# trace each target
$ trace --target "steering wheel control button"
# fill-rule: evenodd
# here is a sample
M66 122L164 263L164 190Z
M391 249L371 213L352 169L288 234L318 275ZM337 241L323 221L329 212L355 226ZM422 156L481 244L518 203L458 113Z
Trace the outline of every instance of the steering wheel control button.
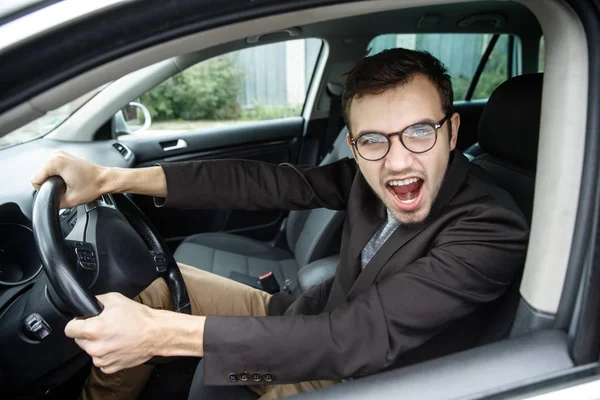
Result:
M37 341L41 341L51 335L52 331L46 321L37 313L33 313L26 317L24 321L24 332L27 337L33 340Z
M84 269L94 271L97 267L97 263L93 248L93 246L89 243L79 242L75 242L75 252L80 266Z
M80 266L84 269L92 271L96 270L97 266L98 265L94 263L84 262L80 262Z
M264 380L267 382L272 382L274 378L272 374L268 373L264 375Z
M260 382L262 380L262 376L260 374L256 373L255 372L252 376L253 381L256 382Z
M240 380L245 382L249 380L249 375L245 372L241 374L240 375Z
M228 380L231 382L236 382L238 381L238 377L237 374L233 373L230 373L228 376Z
M158 273L162 273L166 272L168 263L166 258L164 254L160 252L156 251L153 251L152 253L156 267L156 269Z

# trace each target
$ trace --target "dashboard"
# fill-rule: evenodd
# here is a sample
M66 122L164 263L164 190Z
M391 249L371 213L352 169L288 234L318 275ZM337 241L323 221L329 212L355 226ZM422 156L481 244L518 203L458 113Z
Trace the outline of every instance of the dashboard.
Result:
M0 384L3 394L14 390L16 394L24 387L46 387L60 376L67 376L89 362L89 358L70 340L62 332L70 317L60 311L63 307L57 302L43 270L34 238L31 219L36 193L29 180L55 150L61 150L104 166L129 168L134 166L135 156L129 148L114 140L91 142L66 142L40 138L27 143L0 150ZM67 237L78 221L76 209L62 209L58 216L63 235Z

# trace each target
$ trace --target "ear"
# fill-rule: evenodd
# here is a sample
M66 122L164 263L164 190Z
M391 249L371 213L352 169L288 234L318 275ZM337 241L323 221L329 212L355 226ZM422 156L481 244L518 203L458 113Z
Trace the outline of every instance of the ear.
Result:
M452 129L450 141L450 151L454 150L456 146L458 134L460 123L460 116L459 114L455 112L451 117L452 125Z
M351 143L351 135L349 131L346 136L347 142L347 144L350 148L354 156L355 160L357 159L357 154L356 154L354 146Z

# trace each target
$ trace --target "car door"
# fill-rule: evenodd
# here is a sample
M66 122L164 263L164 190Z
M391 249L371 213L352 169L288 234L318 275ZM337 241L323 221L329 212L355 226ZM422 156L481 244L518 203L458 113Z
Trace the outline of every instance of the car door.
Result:
M297 163L302 147L305 120L302 113L307 91L323 42L317 39L301 39L292 41L273 43L230 52L202 61L174 75L142 95L116 114L112 122L112 135L134 153L137 167L153 166L158 163L238 158L277 164L286 162ZM195 233L221 231L232 232L262 240L272 239L277 233L286 212L282 210L248 211L240 210L208 210L156 209L151 198L136 195L134 200L167 240L176 245L182 238ZM212 190L208 188L197 187L189 190Z

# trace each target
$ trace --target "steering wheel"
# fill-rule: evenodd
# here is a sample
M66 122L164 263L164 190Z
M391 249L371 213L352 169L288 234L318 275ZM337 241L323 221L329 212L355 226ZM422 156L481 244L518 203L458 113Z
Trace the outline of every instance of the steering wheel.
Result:
M104 195L99 199L76 208L77 221L69 235L65 239L61 226L63 215L59 216L59 204L66 190L64 179L54 175L44 182L38 192L34 204L32 221L34 237L45 272L51 285L50 295L63 311L77 317L90 317L100 315L102 308L93 295L109 292L118 292L130 298L137 295L158 277L165 278L173 299L174 311L189 314L191 310L187 289L175 259L157 232L136 205L126 195Z

